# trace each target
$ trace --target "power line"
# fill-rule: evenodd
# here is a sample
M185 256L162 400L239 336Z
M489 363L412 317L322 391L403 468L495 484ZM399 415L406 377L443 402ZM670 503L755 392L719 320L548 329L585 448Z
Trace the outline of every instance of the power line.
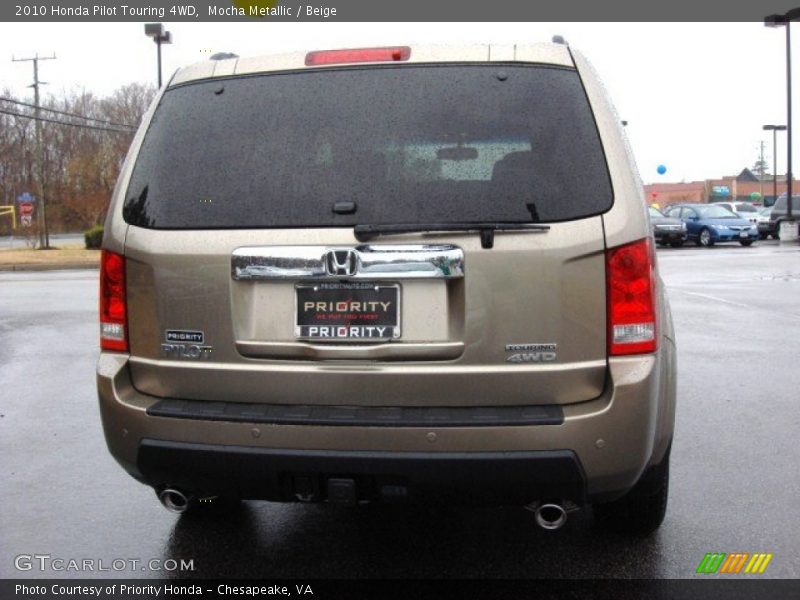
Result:
M91 129L95 130L129 134L131 132L126 130L92 125L66 122L53 119L49 119L45 117L38 117L4 109L0 109L0 113L30 119L36 121L40 121L69 126L74 127Z
M0 114L5 114L30 119L36 121L40 121L69 126L117 133L129 134L132 132L121 129L110 128L86 124L72 123L51 119L44 117L37 117L33 115L28 115L21 113L0 108Z
M45 107L39 107L40 111L50 112L62 115L105 124L133 129L137 127L128 124L115 122L108 120L88 117L74 113L67 112ZM32 104L4 97L0 97L0 101L3 101L32 108L36 108L36 106Z

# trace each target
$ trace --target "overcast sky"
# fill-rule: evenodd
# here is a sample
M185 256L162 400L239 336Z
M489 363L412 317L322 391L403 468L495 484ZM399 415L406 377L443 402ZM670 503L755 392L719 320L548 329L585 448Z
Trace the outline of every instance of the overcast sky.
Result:
M510 44L549 41L553 34L561 34L593 63L610 92L622 119L629 121L628 132L645 183L711 178L738 172L757 161L760 141L765 140L765 159L772 165L772 134L761 130L764 123L786 123L785 30L765 28L762 23L634 23L630 24L578 23L258 23L165 23L175 42L163 51L165 81L176 68L203 59L210 52L231 51L243 56L298 50L395 44L466 42ZM8 87L17 95L31 95L32 63L13 63L10 58L56 53L58 60L41 62L40 78L50 84L42 89L55 94L82 88L103 96L129 81L156 82L156 50L140 23L26 23L18 24L0 23L0 88ZM778 134L778 173L786 172L786 137ZM794 134L794 172L800 172L800 135ZM800 99L800 69L794 69L795 100ZM795 124L800 118L800 100L794 103ZM656 174L659 163L668 167L665 175ZM794 48L800 45L795 27ZM800 65L796 51L792 59Z

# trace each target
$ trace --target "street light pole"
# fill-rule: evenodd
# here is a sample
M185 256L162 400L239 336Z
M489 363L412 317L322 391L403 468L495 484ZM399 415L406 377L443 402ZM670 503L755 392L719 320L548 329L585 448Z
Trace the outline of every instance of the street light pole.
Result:
M763 125L763 130L768 131L772 131L773 135L773 203L777 198L777 132L787 130L787 125Z
M162 72L161 49L161 37L156 38L157 50L158 75L158 87L161 88L162 84Z
M145 25L145 34L153 39L157 46L157 58L158 80L158 87L162 87L161 44L170 44L172 40L171 32L164 30L163 24L159 23L149 23Z
M791 60L791 39L790 24L792 20L800 19L800 7L788 11L784 14L776 14L765 17L765 26L772 27L785 26L786 30L786 62L787 84L787 221L791 222L795 221L792 214L792 199L793 194L792 187L793 180L792 167L792 93Z
M787 18L785 25L786 29L786 62L787 84L787 220L793 221L792 208L793 193L792 152L792 99L791 54L791 47L790 24L791 20Z

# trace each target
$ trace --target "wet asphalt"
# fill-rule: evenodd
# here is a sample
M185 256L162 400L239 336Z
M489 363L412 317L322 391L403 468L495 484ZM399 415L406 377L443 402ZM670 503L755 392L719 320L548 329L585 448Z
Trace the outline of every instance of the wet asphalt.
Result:
M248 502L228 513L180 518L163 510L152 491L125 475L106 451L95 396L94 365L97 356L96 273L91 271L0 273L0 577L170 577L411 578L443 577L530 578L541 577L690 578L706 552L772 552L774 556L764 577L800 578L800 392L800 249L765 241L749 249L736 246L659 250L659 264L672 307L678 343L679 373L677 425L672 457L669 509L662 528L646 540L611 534L594 527L589 509L576 514L560 532L537 530L531 515L520 508L483 509L376 506L357 508ZM14 567L15 556L37 554L68 559L138 560L193 559L194 570L181 573L127 567L119 572L19 571Z

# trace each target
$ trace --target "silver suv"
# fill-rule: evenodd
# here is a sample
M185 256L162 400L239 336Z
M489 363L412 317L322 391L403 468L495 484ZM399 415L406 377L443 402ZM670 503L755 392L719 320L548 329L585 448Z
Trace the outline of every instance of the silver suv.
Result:
M597 77L582 56L562 43L525 46L409 47L355 49L203 62L178 71L159 93L135 137L111 202L103 245L100 294L101 348L96 379L109 451L133 477L154 488L165 507L178 512L231 499L355 503L380 500L526 505L544 528L560 528L568 511L592 504L597 519L619 529L647 532L657 528L664 516L675 405L675 345L668 303L657 270L643 189L616 115Z

